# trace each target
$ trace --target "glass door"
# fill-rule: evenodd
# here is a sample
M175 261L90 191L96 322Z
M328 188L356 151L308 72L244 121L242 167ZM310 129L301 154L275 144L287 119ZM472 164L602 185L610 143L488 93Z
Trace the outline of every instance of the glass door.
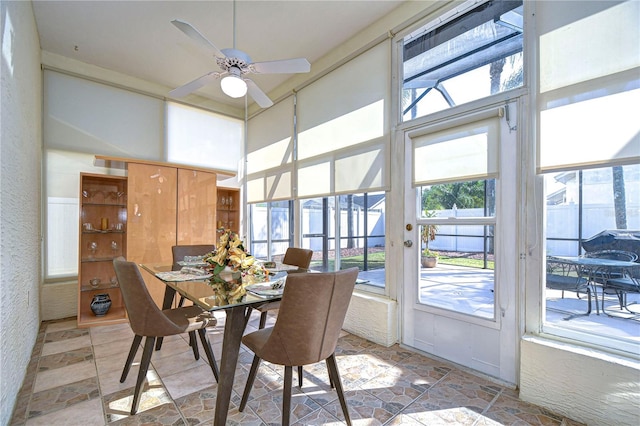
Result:
M512 383L516 383L517 325L516 321L518 268L516 215L517 211L517 166L516 131L507 124L502 106L472 116L457 118L444 125L428 125L405 132L406 157L405 165L411 176L407 176L405 194L405 238L404 265L402 343ZM515 117L516 107L514 102L508 106L511 116Z

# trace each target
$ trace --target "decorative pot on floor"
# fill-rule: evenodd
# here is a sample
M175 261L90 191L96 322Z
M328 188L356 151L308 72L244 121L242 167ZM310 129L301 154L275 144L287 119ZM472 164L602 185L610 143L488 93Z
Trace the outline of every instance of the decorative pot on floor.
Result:
M90 306L93 313L97 316L104 316L109 310L111 306L112 302L108 293L98 294L94 296Z
M423 256L422 255L421 260L422 267L427 268L432 268L436 267L438 259L437 257Z

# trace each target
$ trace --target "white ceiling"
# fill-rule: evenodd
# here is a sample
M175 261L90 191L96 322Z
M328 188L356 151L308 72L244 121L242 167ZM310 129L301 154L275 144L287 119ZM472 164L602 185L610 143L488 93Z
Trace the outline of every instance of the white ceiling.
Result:
M170 23L174 18L189 22L219 49L233 47L233 3L229 1L40 1L34 0L33 5L42 50L173 88L180 86L211 71L220 71L212 55L200 47ZM269 1L237 0L236 5L236 48L248 53L254 62L303 57L307 58L313 71L314 62L401 4L400 0L383 1L379 0ZM235 107L242 107L245 101L232 99L224 95L217 81L197 92L198 94ZM250 76L267 94L293 75L289 74L254 75Z

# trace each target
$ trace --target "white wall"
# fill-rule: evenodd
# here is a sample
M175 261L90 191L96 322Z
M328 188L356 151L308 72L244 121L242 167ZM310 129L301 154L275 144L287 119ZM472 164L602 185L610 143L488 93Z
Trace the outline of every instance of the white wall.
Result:
M640 374L638 364L625 359L568 344L537 338L525 338L521 345L521 378L520 399L545 407L556 413L565 415L577 421L590 425L607 426L638 425L640 417Z
M1 35L1 75L0 90L1 95L0 164L1 249L0 302L0 424L9 424L17 395L22 384L39 328L40 319L39 306L41 251L40 239L41 219L41 128L42 86L40 66L40 47L31 3L0 1Z

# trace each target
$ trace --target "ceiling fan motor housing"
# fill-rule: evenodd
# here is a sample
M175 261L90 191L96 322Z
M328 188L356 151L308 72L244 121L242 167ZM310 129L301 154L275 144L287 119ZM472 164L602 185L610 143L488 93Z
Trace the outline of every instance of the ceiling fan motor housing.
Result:
M239 50L235 49L222 49L221 51L226 57L223 58L217 57L216 58L217 65L224 70L231 72L231 68L237 68L242 74L246 74L250 72L249 64L251 64L251 58L245 53Z

